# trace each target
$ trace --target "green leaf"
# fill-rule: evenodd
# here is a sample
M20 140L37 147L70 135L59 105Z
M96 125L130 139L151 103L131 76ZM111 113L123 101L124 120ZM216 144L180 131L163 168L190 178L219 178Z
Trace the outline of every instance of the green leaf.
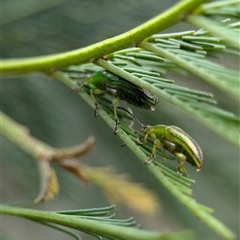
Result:
M35 221L45 225L62 231L72 236L77 239L81 239L77 235L61 227L62 226L68 227L74 229L87 233L100 239L102 235L103 236L109 239L134 240L178 240L190 238L193 239L192 233L188 231L171 234L172 233L163 233L143 230L133 227L129 227L134 223L132 218L125 221L120 220L114 221L115 220L110 218L106 221L100 221L100 219L94 220L87 218L82 217L78 214L77 216L73 215L73 211L70 211L70 215L64 210L65 214L54 212L50 212L31 209L13 207L4 205L0 205L0 214L4 214L22 217ZM92 211L88 208L87 212L102 212L101 207L99 210L94 209ZM125 223L130 221L131 222L130 226L125 224ZM76 210L77 213L81 212L83 214L84 210L80 211ZM103 211L107 210L105 208Z

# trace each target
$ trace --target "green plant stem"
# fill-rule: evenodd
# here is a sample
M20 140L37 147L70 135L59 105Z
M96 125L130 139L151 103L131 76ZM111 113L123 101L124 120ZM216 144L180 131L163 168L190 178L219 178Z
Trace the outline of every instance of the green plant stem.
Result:
M115 37L107 39L98 43L91 45L87 47L63 53L39 57L34 57L18 59L10 59L1 61L0 71L7 73L22 73L36 71L44 71L56 67L61 67L70 65L75 64L80 64L92 61L92 60L103 56L108 54L131 46L135 46L139 42L144 39L152 35L169 27L182 20L183 17L195 10L198 6L207 1L208 0L183 0L178 3L172 7L168 10L143 24L125 33L119 35Z
M148 239L150 240L173 239L175 238L166 238L168 234L162 234L158 232L148 231L143 230L135 228L129 228L115 225L107 224L99 221L77 218L72 216L64 215L52 212L46 212L38 210L19 208L1 205L0 206L0 214L6 214L16 216L24 217L36 221L45 221L65 226L79 230L92 232L99 234L115 237L118 239L144 240Z

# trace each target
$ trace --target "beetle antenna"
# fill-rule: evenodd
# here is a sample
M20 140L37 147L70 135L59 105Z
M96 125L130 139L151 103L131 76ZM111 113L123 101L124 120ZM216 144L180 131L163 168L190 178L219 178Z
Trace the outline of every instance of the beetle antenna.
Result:
M123 110L133 117L134 120L138 120L137 121L143 128L147 127L145 125L141 123L139 119L134 116L130 111L123 107L119 106L116 108L119 109Z

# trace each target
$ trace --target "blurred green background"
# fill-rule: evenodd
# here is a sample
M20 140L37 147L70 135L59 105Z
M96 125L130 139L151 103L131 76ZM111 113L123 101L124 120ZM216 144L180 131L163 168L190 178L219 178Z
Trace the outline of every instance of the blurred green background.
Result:
M92 166L114 166L118 173L129 173L133 181L144 183L146 187L155 190L162 208L162 212L153 217L149 217L137 212L132 211L119 204L115 210L118 218L127 218L133 216L146 229L152 229L164 231L175 231L185 229L193 229L197 232L197 236L203 239L217 239L219 238L202 223L196 219L164 189L154 177L147 171L145 167L126 147L122 148L119 140L100 118L93 118L93 111L85 102L56 80L50 80L42 74L33 74L11 78L1 80L1 110L20 123L28 127L32 135L47 143L57 147L66 147L82 142L90 135L94 135L96 139L94 150L80 161ZM150 0L128 0L116 1L104 0L100 1L88 0L50 0L46 1L28 0L2 0L2 41L1 58L12 58L34 56L56 53L83 47L127 31L160 13L178 1L171 0L166 1ZM133 108L134 114L146 124L162 124L179 126L192 136L201 145L204 155L204 165L202 171L198 173L189 164L185 165L190 176L197 181L193 186L193 194L197 201L216 210L214 215L238 235L239 233L239 150L212 132L164 101L160 101L155 112L146 111ZM1 142L1 202L16 202L33 199L37 196L39 187L39 177L36 162L2 137ZM108 201L101 191L91 184L84 185L73 176L54 165L60 182L60 193L53 201L39 205L37 209L54 210L98 207L110 205ZM23 219L3 216L1 226L5 239L39 239L73 239L59 232ZM192 76L181 76L169 73L167 77L175 80L177 85L188 86L195 89L213 92L221 108L239 114L239 104L229 97L196 78ZM239 67L239 59L223 57L222 63L235 68ZM166 32L189 30L194 28L186 24L179 24ZM94 238L83 235L86 240Z

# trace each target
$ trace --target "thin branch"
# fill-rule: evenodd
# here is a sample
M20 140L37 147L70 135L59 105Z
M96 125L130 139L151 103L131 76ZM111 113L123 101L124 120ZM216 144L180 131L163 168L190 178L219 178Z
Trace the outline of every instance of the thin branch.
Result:
M77 218L74 216L64 215L52 212L47 212L38 210L19 208L12 207L0 205L0 213L9 215L25 217L29 219L40 221L45 221L65 226L76 229L76 230L93 232L97 234L105 236L114 237L117 239L130 240L128 239L135 240L147 240L145 239L154 240L188 239L193 237L189 235L189 232L184 232L173 234L166 234L158 232L142 230L142 229L133 228L104 223L97 220L93 220Z
M181 19L185 16L196 9L198 6L207 1L208 0L183 0L178 3L170 9L141 25L123 34L117 36L89 46L84 48L79 49L63 53L39 57L34 57L18 59L10 59L1 61L0 71L13 74L18 72L22 73L34 71L42 71L50 69L56 67L61 67L70 65L75 64L80 64L92 61L92 60L103 56L108 54L131 46L135 46L139 42L145 38L153 34L163 30L182 20Z

